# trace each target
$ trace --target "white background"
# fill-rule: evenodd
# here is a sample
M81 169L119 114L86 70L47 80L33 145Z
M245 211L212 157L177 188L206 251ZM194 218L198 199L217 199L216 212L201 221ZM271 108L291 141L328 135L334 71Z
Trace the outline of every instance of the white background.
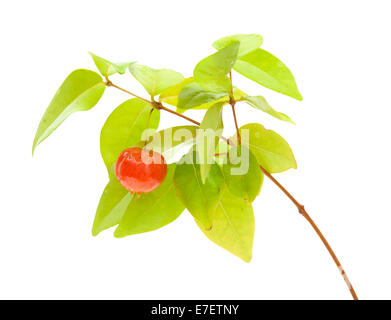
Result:
M0 173L0 298L40 298L198 299L350 299L349 293L331 258L314 232L289 201L271 182L266 180L260 197L255 201L256 229L252 262L248 265L207 240L195 224L189 213L185 212L174 223L155 232L119 239L113 238L111 229L94 238L91 229L96 207L108 177L99 151L99 131L110 112L129 96L109 88L99 104L90 111L73 115L31 155L32 142L39 120L58 87L71 71L79 67L95 69L88 50L114 61L136 61L158 68L172 68L189 77L197 61L214 52L210 44L219 37L239 33L258 33L264 36L263 47L286 63L295 76L304 101L300 102L273 92L234 74L235 84L250 94L264 94L275 108L291 116L297 125L283 123L245 105L238 105L239 124L257 121L285 136L295 153L299 167L276 177L304 204L339 256L361 299L390 298L391 279L390 140L391 5L389 1L210 1L3 1L0 6L1 60L0 92L1 96L0 137L1 141ZM144 96L144 90L127 74L112 80ZM170 114L162 114L161 128L186 123ZM225 112L226 136L234 133L231 112ZM202 113L193 112L191 116L201 120Z

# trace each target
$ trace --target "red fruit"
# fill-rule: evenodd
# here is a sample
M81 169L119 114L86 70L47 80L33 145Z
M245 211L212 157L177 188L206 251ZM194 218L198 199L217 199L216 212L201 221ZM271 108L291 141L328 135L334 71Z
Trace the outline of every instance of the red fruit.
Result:
M116 165L116 176L120 183L128 190L133 193L147 193L157 188L163 181L167 173L167 165L163 156L159 153L149 150L142 149L137 147L133 147L122 151L117 160Z

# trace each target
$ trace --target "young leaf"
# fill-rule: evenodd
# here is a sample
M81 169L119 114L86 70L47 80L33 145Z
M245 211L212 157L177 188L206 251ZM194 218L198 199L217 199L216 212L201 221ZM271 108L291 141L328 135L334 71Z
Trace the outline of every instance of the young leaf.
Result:
M147 66L136 64L134 63L129 66L129 69L132 74L143 86L152 97L158 95L169 88L179 84L184 81L184 77L179 73L175 71L167 69L154 69Z
M269 172L272 173L277 173L285 171L291 168L297 169L296 161L289 145L283 138L274 131L265 129L263 126L257 123L250 123L240 128L241 140L242 144L249 147L249 148L256 158L259 164ZM237 142L236 134L232 139Z
M110 115L107 119L101 131L100 142L101 155L110 174L119 154L125 149L132 146L140 141L143 131L147 128L149 116L149 129L156 129L159 124L160 114L159 110L155 110L150 114L152 107L147 103L139 99L135 98L126 101L117 107Z
M74 71L67 77L58 90L46 110L41 120L34 139L33 146L33 154L36 147L43 141L72 113L78 111L85 111L90 109L95 106L103 94L105 86L100 75L92 71L83 69L79 69Z
M264 97L260 96L245 96L240 99L244 101L245 101L251 106L255 108L263 111L276 118L280 120L289 122L293 124L295 124L290 118L290 117L284 114L273 109L269 104Z
M250 150L243 145L240 146L237 146L230 149L229 155L227 163L223 165L222 170L227 187L232 194L242 199L253 202L260 192L263 181L263 174L259 167L257 160Z
M193 78L186 78L184 81L177 85L169 88L163 92L159 96L159 100L160 102L169 104L174 106L178 106L179 96L183 88L187 85L191 83L195 83ZM208 109L216 103L219 102L229 102L229 97L225 92L222 98L216 99L218 100L208 102L197 106L192 107L192 109ZM243 96L247 96L247 94L237 88L234 88L234 94L235 100L240 100ZM177 107L176 112L182 113L187 110ZM220 93L212 92L216 95L220 95ZM207 91L208 93L212 93L211 91Z
M95 64L102 76L107 77L117 73L121 74L125 73L130 64L134 63L135 62L121 63L113 63L92 53L93 52L89 52Z
M98 235L102 231L118 224L124 215L125 211L134 196L122 186L119 182L115 176L110 181L105 188L100 200L96 213L95 219L93 225L92 232L93 236Z
M193 79L194 78L186 78L183 82L175 86L171 87L160 94L159 99L160 102L169 104L174 106L178 106L179 96L181 92L184 87L191 83L195 83ZM218 102L229 101L229 97L224 97L226 98L221 98L215 101L213 101L194 107L191 108L195 109L207 109L215 103ZM182 113L186 111L187 110L177 107L177 112ZM234 91L234 95L237 90L236 88ZM215 93L213 94L217 94L219 93ZM223 95L226 96L226 94Z
M184 87L188 84L194 82L193 78L186 78L185 80L178 84L163 91L159 96L159 101L163 103L166 103L171 105L176 106L178 105L178 101L179 95L183 87Z
M197 163L197 157L196 152L192 151L186 155L185 155L177 166L174 178L174 185L176 193L189 212L207 229L212 228L214 212L216 205L221 197L224 186L224 178L218 165L212 163L209 174L204 184L201 182L200 167Z
M183 205L176 195L173 185L173 177L176 165L171 163L168 167L167 175L164 181L158 188L151 192L142 194L138 197L134 198L127 208L117 228L114 233L114 237L120 237L152 231L162 227L174 221L185 209Z
M250 262L252 257L253 237L254 239L255 222L254 215L251 203L235 196L231 194L226 190L222 198L218 202L215 211L213 222L213 227L209 230L206 228L196 219L197 224L205 235L213 242L237 256L246 262Z
M209 109L209 108L217 103L221 103L219 102L226 104L229 102L229 96L224 93L224 95L223 97L213 101L194 107L190 108L193 110L204 110ZM234 88L233 92L235 100L240 100L243 96L247 96L247 94L246 94L242 91L240 89ZM180 113L184 113L187 109L177 108L176 111Z
M208 175L211 165L214 161L214 157L215 151L221 136L222 136L223 126L222 114L224 103L217 103L209 109L205 114L196 138L197 151L199 156L200 164L200 170L202 183L204 183Z
M181 145L186 143L190 143L195 140L197 129L200 127L196 126L178 126L176 127L168 128L154 133L147 138L146 140L138 142L135 146L143 147L145 146L148 150L152 150L160 153L164 156L166 160L170 158Z
M205 89L210 91L225 92L230 92L231 86L230 79L226 76L231 70L236 60L239 46L239 42L237 40L231 44L215 53L209 56L198 63L194 70L194 79L199 85Z
M240 43L238 54L239 58L245 55L258 48L262 45L263 41L262 35L254 34L239 34L225 37L218 40L213 43L213 47L218 50L220 50L226 47L230 44L235 41L239 41Z
M302 97L298 90L296 83L292 74L288 68L278 59L270 53L260 48L253 51L237 60L233 68L238 72L244 76L270 89L294 98L298 100L302 100Z
M202 88L201 86L194 82L192 82L184 86L179 95L178 108L183 109L188 109L206 104L215 101L224 97L228 96L228 93L223 92L217 93L219 92L208 91Z

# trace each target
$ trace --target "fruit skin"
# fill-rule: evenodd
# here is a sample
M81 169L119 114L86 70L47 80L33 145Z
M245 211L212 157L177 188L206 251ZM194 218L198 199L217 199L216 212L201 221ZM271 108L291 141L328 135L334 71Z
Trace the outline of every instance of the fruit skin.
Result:
M115 170L117 179L126 189L133 193L146 193L154 190L162 183L166 176L167 172L167 165L165 159L160 153L136 147L132 147L121 152L117 160Z

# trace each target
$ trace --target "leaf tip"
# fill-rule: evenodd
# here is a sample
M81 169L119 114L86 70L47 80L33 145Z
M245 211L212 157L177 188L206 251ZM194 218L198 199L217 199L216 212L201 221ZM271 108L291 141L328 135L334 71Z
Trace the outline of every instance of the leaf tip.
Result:
M100 232L94 225L91 232L91 233L93 237L96 237Z
M303 98L300 92L298 90L294 96L295 99L299 101L303 101Z
M33 142L32 149L32 156L34 156L35 150L39 143L37 139L37 137L35 137Z
M115 238L121 238L125 237L125 235L121 230L119 226L115 229L115 230L113 234Z
M248 263L250 263L252 259L252 255L251 253L248 255L239 257L245 262Z

